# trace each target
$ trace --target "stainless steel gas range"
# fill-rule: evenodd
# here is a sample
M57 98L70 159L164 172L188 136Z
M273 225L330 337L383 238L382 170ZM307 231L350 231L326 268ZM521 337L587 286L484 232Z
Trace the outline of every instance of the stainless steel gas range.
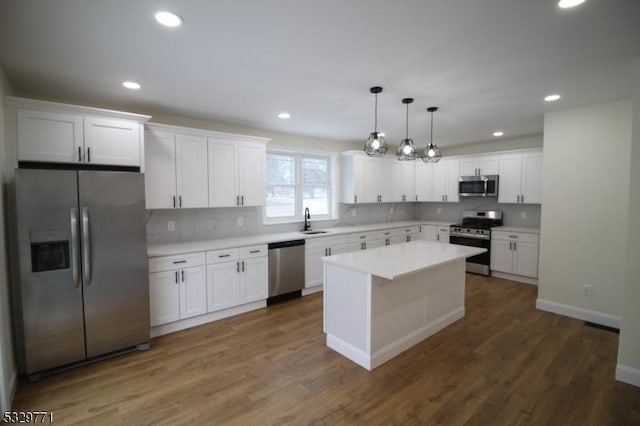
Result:
M487 276L490 276L491 242L491 227L502 226L502 212L498 211L466 210L463 213L463 220L461 224L450 225L450 243L468 246L486 248L488 252L468 258L466 264L466 271Z

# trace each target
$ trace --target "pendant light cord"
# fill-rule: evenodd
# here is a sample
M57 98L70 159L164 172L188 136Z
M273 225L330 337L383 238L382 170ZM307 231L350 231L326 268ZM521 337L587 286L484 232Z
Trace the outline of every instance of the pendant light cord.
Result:
M431 113L431 117L430 134L430 143L433 144L433 110Z
M377 98L378 94L376 92L375 97L375 107L374 124L374 134L375 132L377 136Z
M409 105L407 102L406 107L406 132L405 139L408 139L408 113Z

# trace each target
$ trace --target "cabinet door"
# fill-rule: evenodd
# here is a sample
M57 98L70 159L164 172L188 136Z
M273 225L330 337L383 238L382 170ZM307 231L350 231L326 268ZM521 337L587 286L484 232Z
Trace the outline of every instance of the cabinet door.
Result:
M417 161L412 161L408 162L402 162L402 182L401 186L403 189L403 195L405 195L405 201L410 202L415 201L415 177Z
M18 160L23 161L53 162L66 163L76 163L84 161L83 122L82 116L77 115L18 109L17 117Z
M166 271L149 274L149 280L150 326L152 327L176 321L180 319L180 284L178 276L179 271Z
M267 299L268 295L268 257L259 257L242 260L241 278L242 282L241 286L243 290L242 302L245 303Z
M511 250L512 242L505 240L499 240L491 239L490 268L493 271L508 273L513 273L513 251Z
M498 202L501 203L518 203L518 196L521 194L522 154L502 155L499 160L499 179Z
M432 201L444 202L445 198L447 183L447 167L445 162L441 161L431 165L433 176L433 186Z
M234 261L210 265L207 266L207 311L211 312L239 305L240 303L240 281L239 262Z
M472 157L468 158L464 158L460 160L460 176L473 176L478 174L479 163L477 157Z
M391 172L388 178L392 179L391 180L391 185L390 198L385 201L395 202L399 202L403 201L403 195L405 195L405 188L403 180L403 162L396 161L389 164L389 168Z
M207 164L208 160L207 151L207 139L203 137L199 137L183 135L176 135L176 178L178 201L178 207L189 208L204 207L208 207L208 179Z
M316 248L316 249L305 250L305 288L321 285L323 282L323 264L321 258L325 256L326 253L325 248Z
M445 243L449 243L450 232L449 228L439 227L437 227L436 241Z
M383 179L389 180L389 175L382 176L386 171L387 162L385 160L378 158L365 158L364 187L364 196L362 202L369 203L373 203L378 202L379 198L383 191Z
M385 243L385 239L377 239L373 240L370 240L366 241L366 249L370 249L380 247L382 247L386 245Z
M347 245L345 244L341 244L339 245L335 245L330 247L330 255L335 255L342 254L347 252Z
M355 156L347 159L343 159L343 161L353 161L353 182L349 185L353 185L353 193L354 197L353 200L345 200L346 202L361 203L366 202L365 188L366 184L365 182L366 176L366 163L367 159L361 156Z
M420 239L427 241L436 241L437 239L437 227L433 225L421 225Z
M526 242L518 241L515 246L513 266L513 273L519 275L535 278L538 278L538 245Z
M460 171L460 164L459 160L452 160L446 162L446 202L458 202L459 200L458 191Z
M175 146L175 135L167 133L148 131L147 133L145 147L145 201L147 209L166 209L176 207L174 203L176 195L176 169Z
M347 252L351 252L363 250L365 249L363 243L365 242L354 242L347 244Z
M543 165L542 163L543 157L542 153L533 153L531 154L524 154L522 160L522 190L523 202L529 204L540 204L542 201L542 171Z
M103 165L140 166L140 124L136 121L105 118L89 117L85 117L84 122L84 140L86 152L85 163Z
M209 138L208 141L208 149L209 207L218 207L237 206L239 193L237 186L237 176L236 157L237 151L235 142Z
M478 163L478 167L481 175L499 175L499 161L497 156L486 156L480 158Z
M205 266L198 266L200 267L187 268L180 270L180 319L184 319L203 314L207 312L207 303L206 271Z
M415 164L415 200L421 202L433 200L433 169L431 165L420 161Z
M259 206L264 205L265 190L264 181L264 171L266 158L265 147L263 144L255 144L243 143L238 146L237 170L238 174L238 188L242 206Z

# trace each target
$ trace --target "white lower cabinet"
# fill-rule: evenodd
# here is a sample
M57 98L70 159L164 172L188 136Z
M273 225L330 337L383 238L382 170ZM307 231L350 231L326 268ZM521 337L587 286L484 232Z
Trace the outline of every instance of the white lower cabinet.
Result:
M253 246L235 249L219 250L207 252L207 312L213 312L256 301L268 299L268 261L266 245Z
M492 232L491 249L491 262L490 269L494 271L534 278L538 278L538 260L539 238L537 234L511 232L497 231Z
M323 284L324 272L322 257L340 254L347 252L347 236L338 236L336 237L327 237L308 239L305 242L305 288L309 288L319 286Z
M450 229L447 225L447 227L443 226L438 226L436 229L436 241L447 243L449 243L450 231Z
M188 318L206 313L206 285L205 260L204 253L194 253L181 256L170 256L149 259L150 313L150 323L152 327Z
M426 241L437 241L437 227L434 225L423 224L425 225L420 225L420 231L419 238Z

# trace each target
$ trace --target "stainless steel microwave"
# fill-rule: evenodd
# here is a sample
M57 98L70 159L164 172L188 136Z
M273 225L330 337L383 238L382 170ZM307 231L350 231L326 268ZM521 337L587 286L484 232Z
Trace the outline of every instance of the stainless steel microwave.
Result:
M485 175L483 176L463 176L459 177L458 192L460 197L498 197L498 187L499 175Z

